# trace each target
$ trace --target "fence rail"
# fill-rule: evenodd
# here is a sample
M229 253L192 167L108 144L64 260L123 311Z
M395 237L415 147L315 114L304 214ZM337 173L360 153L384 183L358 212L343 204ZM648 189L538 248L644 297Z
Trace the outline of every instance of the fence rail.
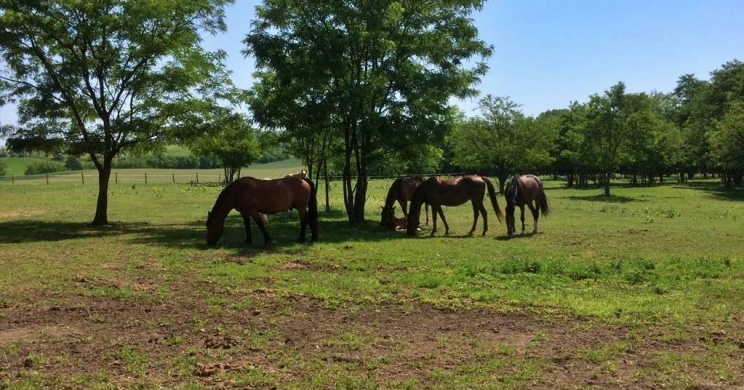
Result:
M168 183L179 184L190 184L221 183L225 177L221 174L200 172L186 173L126 173L112 172L110 179L110 184L164 184ZM69 183L90 184L98 185L98 174L94 172L80 172L78 173L56 173L32 175L13 175L0 177L0 185L44 184L48 185ZM466 173L433 173L429 174L418 174L426 178L432 176L462 176ZM403 175L370 175L367 179L395 179ZM328 176L331 181L342 181L342 176Z
M197 172L189 174L154 174L150 173L134 174L113 172L110 178L110 183L117 184L134 184L141 183L145 184L184 183L192 183L221 182L224 177L220 174L200 174ZM81 173L77 174L52 174L24 175L20 176L14 175L0 177L0 185L39 184L46 184L46 185L67 183L94 184L98 183L98 173Z

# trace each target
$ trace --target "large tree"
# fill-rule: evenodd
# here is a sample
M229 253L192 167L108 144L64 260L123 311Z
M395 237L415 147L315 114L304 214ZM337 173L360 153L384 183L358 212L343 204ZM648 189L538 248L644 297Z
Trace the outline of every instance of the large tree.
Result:
M190 149L195 153L202 156L214 157L220 161L224 171L225 181L229 183L240 177L241 168L249 166L261 156L260 147L256 132L250 125L250 121L242 115L222 109L216 109L215 119L207 122L201 130L202 136L190 142Z
M87 154L98 170L98 198L93 224L107 224L108 188L113 159L119 152L135 148L147 148L167 138L173 130L183 130L200 120L198 113L208 111L221 96L220 92L229 81L222 65L225 52L210 53L200 48L201 32L214 33L225 30L223 8L233 0L88 0L0 0L0 53L10 74L1 76L3 93L18 102L21 126L16 139L63 140L70 154Z
M464 0L391 0L373 1L351 0L319 0L311 2L296 0L267 0L257 8L257 18L245 40L247 53L256 57L258 67L256 88L261 88L260 93L281 96L256 118L260 123L271 123L291 112L299 112L294 123L283 122L282 126L289 132L332 131L333 137L342 146L344 204L351 224L364 221L369 169L385 159L392 152L405 156L421 156L422 143L442 144L449 129L453 112L449 104L450 97L472 97L477 92L471 87L487 72L483 59L491 54L492 49L481 40L470 16L473 11L481 9L484 1ZM313 111L325 115L319 126ZM313 110L297 110L313 106Z

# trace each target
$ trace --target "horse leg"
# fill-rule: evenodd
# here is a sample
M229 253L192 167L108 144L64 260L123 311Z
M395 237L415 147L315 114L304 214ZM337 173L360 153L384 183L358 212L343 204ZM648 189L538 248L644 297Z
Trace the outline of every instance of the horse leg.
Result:
M437 207L439 206L432 205L432 210L433 226L432 231L430 234L430 236L434 236L437 230Z
M404 218L407 218L408 215L407 202L406 200L398 200L398 202L401 207L402 213L403 211Z
M479 215L479 206L474 202L472 202L473 212L474 216L473 223L471 229L468 234L468 236L472 236L472 235L476 228Z
M449 229L448 224L444 215L441 205L437 206L437 208L443 223L445 227L445 232L444 234L446 237L449 233Z
M538 233L538 227L539 211L537 207L532 204L532 202L531 202L529 203L528 204L528 208L529 206L531 212L532 212L534 224L532 233L534 234Z
M262 220L259 213L253 213L253 218L262 233L264 240L264 245L265 247L269 245L271 241L271 240L266 229L265 225Z
M487 216L487 212L483 203L481 203L479 209L483 219L483 229L482 236L485 236L488 230Z
M298 211L300 222L300 234L298 239L297 242L304 243L306 239L306 226L308 225L309 221L309 216L307 211L303 209L298 209Z
M250 215L246 214L242 214L243 219L246 232L246 236L245 243L250 244L252 244L252 237L250 223L250 219L251 221Z
M429 223L429 208L430 208L428 204L424 203L425 212L426 216L425 225L428 225Z
M520 206L521 218L522 230L522 234L525 234L525 224L524 209L524 205L522 205Z

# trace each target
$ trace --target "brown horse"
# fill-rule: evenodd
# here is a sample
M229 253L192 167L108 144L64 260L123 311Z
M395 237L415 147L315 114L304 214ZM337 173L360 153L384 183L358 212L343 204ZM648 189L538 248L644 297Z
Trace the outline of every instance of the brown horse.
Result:
M298 210L300 217L300 228L299 242L304 242L306 225L309 225L313 242L318 238L318 218L316 192L314 186L310 180L291 177L272 180L261 180L250 177L246 177L236 180L225 187L219 195L207 219L207 243L211 245L216 243L223 232L225 219L231 210L236 209L241 215L245 224L246 236L245 243L252 243L249 219L253 218L263 235L265 245L269 244L271 240L260 214L275 214L294 208Z
M511 236L516 231L514 214L515 207L519 207L521 211L522 233L525 234L525 226L524 207L526 204L532 213L534 221L533 229L532 233L538 233L538 221L540 212L545 216L549 214L549 209L547 200L541 180L536 176L531 174L522 176L514 175L509 182L505 191L506 205L506 216L507 234Z
M385 226L390 223L388 221L391 217L394 218L394 214L393 210L395 201L399 202L405 219L408 215L407 204L411 199L415 190L425 180L420 176L409 176L395 179L388 191L385 204L382 208L380 225ZM429 207L425 204L426 221L425 224L428 225L429 219Z
M395 218L394 212L395 206L391 206L393 207L387 209L383 207L382 218L384 222L384 226L387 230L391 230L399 232L406 230L407 222L407 218Z
M411 207L407 224L407 232L408 236L414 236L419 225L420 208L423 203L428 203L432 209L433 224L432 237L437 231L437 214L440 215L445 226L445 235L448 234L449 229L441 206L459 206L471 200L474 216L473 225L468 235L472 235L476 228L479 214L483 217L483 236L488 231L487 220L487 212L482 202L487 188L493 208L500 222L503 215L498 205L494 186L487 177L471 175L459 178L447 179L432 177L427 180L417 188L411 200Z

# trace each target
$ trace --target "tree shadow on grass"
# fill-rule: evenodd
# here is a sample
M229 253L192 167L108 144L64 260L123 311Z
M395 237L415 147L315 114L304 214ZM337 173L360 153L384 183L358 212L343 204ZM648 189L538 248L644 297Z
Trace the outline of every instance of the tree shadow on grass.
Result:
M89 223L52 221L26 220L0 222L0 243L16 243L55 242L60 241L91 238L100 238L118 236L131 236L131 242L138 243L171 247L178 247L205 248L204 241L205 234L198 234L197 224L201 226L204 222L196 222L189 224L172 224L168 225L152 224L144 222L117 222L102 226L94 226Z
M567 197L563 199L597 202L608 203L619 203L642 202L647 200L637 198L624 196L612 195L608 197L601 194L596 195L572 196Z
M744 188L727 188L719 182L691 182L680 185L675 185L674 188L682 189L695 190L701 191L710 194L712 197L723 200L738 201L744 201Z
M33 220L23 220L19 221L14 221L0 222L0 243L20 243L49 242L69 240L85 238L95 238L123 234L130 230L141 228L143 224L116 224L105 226L94 226L88 223L72 222L56 222Z

